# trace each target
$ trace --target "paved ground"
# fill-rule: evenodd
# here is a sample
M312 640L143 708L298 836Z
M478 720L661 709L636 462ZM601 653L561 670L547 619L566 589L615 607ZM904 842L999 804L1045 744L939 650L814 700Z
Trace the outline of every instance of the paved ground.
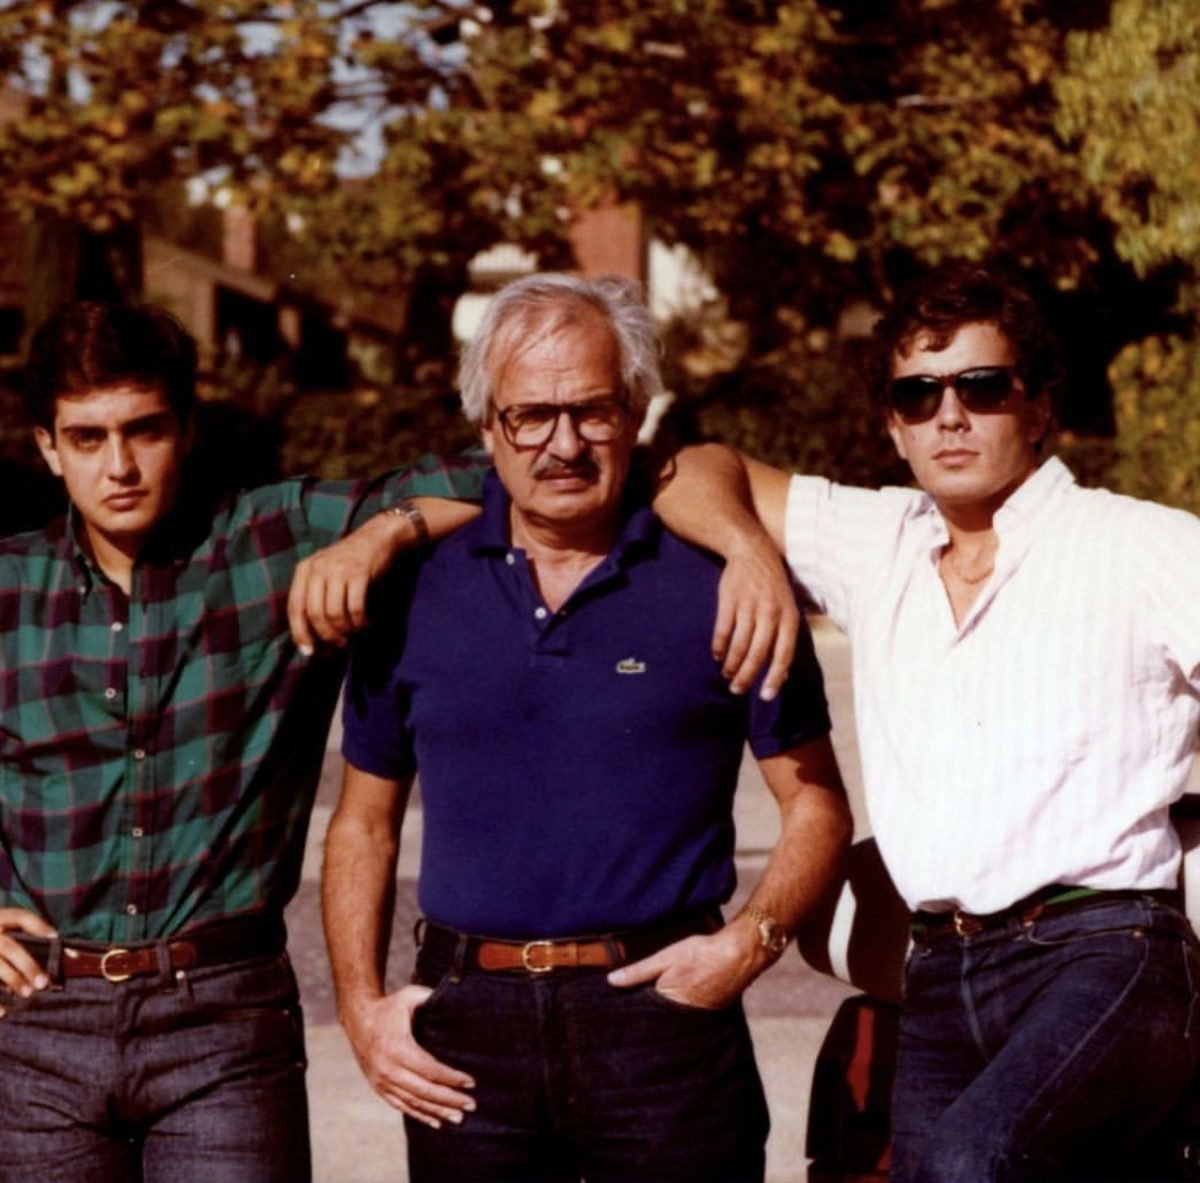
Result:
M321 841L336 795L341 763L332 751L327 759L310 837L302 888L288 914L292 951L300 977L308 1031L316 1183L405 1183L403 1133L401 1119L366 1086L337 1023L321 937L317 883ZM812 1065L830 1018L850 989L809 969L792 950L749 990L745 1001L772 1112L773 1129L768 1148L768 1177L771 1183L802 1183L805 1179L804 1133ZM860 816L859 772L852 727L847 649L843 638L831 626L817 627L816 636L835 723L834 740L856 812ZM776 829L774 806L750 762L744 766L738 797L738 863L741 882L751 882L773 842ZM419 810L410 812L401 857L398 916L390 960L393 980L402 981L410 966L413 893L420 824Z

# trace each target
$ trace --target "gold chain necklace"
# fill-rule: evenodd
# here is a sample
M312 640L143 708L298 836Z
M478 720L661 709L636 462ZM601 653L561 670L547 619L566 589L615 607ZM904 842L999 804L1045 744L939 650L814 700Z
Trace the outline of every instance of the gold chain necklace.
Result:
M947 563L954 574L960 581L969 586L974 586L983 582L994 572L994 561L981 573L970 577L964 573L952 556L952 551L948 550L943 553Z

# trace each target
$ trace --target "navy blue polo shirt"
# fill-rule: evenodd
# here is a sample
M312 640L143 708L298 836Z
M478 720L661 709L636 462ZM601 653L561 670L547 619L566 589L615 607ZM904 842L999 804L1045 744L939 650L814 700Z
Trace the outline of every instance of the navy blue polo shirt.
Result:
M428 918L461 931L516 940L599 932L645 924L693 907L725 902L735 886L732 802L745 741L761 759L825 735L830 728L821 673L806 629L784 692L773 702L731 694L710 651L721 562L673 536L645 504L626 507L618 542L557 613L548 609L535 589L524 552L508 543L508 498L493 474L487 478L483 516L421 557L396 567L372 606L373 625L354 645L344 715L344 756L356 768L388 779L404 779L419 770L425 822L418 899Z

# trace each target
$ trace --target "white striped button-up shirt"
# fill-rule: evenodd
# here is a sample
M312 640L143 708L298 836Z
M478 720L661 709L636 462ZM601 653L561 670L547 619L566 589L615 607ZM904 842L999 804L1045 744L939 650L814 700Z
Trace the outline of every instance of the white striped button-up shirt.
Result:
M1016 491L994 518L999 542L994 571L959 626L936 567L949 532L929 496L909 489L857 490L812 477L793 477L787 505L787 555L794 574L851 641L857 726L869 818L889 871L910 907L995 912L1050 882L1105 888L1174 888L1181 854L1167 808L1184 790L1193 758L1200 710L1200 520L1190 514L1100 490L1081 489L1063 463L1051 458Z

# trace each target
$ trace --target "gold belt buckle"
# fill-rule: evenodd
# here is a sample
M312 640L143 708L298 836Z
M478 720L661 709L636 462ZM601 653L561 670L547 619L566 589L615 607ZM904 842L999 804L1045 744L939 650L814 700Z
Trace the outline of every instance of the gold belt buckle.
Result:
M961 938L977 935L984 930L984 923L976 917L957 908L953 915L954 928L957 936Z
M115 956L127 955L129 951L123 948L113 948L106 951L103 955L100 962L100 973L105 980L111 983L119 983L131 979L132 973L111 973L108 967L109 959Z
M554 943L549 940L539 940L526 943L521 950L521 960L523 968L529 973L546 973L551 971L553 966L549 964L535 965L530 963L530 954L532 950L539 948L551 949Z

